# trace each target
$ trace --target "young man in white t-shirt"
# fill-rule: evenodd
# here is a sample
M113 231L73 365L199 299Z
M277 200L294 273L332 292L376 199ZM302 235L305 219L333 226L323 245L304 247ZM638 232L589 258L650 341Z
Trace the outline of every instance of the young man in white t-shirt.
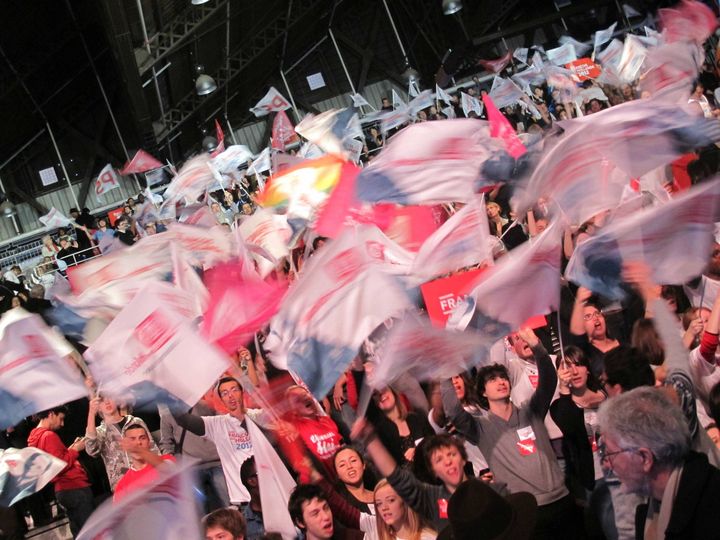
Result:
M243 462L253 455L253 448L246 422L260 417L261 410L253 410L247 411L244 406L243 395L243 390L239 382L234 377L222 377L218 383L217 388L218 395L229 412L223 415L211 416L199 416L191 414L173 415L180 426L197 435L202 436L213 442L216 446L227 484L230 502L237 505L250 501L250 494L240 480L240 469Z

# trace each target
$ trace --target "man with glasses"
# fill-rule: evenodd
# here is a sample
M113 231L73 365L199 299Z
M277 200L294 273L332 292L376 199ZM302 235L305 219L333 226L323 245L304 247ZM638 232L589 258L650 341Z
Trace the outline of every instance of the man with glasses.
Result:
M708 463L706 455L692 451L690 432L682 410L669 399L666 392L652 387L640 387L608 400L600 407L598 419L603 435L604 444L602 462L616 474L626 490L647 498L647 503L637 507L635 535L639 539L695 539L716 537L720 531L720 513L717 508L720 497L720 471Z

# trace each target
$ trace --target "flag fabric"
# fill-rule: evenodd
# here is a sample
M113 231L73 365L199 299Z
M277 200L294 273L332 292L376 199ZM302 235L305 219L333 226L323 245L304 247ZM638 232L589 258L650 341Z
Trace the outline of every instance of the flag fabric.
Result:
M4 313L0 319L0 412L0 430L14 426L26 417L43 410L75 400L87 395L82 374L71 367L65 357L75 351L57 332L48 327L38 315L29 313L21 308L15 308Z
M531 60L532 66L542 69L544 66L544 62L542 58L541 52L540 50L536 50L533 54L532 61Z
M508 50L504 56L491 60L484 60L482 59L477 61L477 64L481 66L491 73L499 73L510 63L513 56L512 51Z
M413 79L410 79L408 85L408 93L409 97L413 98L418 96L420 93L420 91L418 87L417 81Z
M518 48L513 51L513 57L522 63L526 65L527 65L528 59L528 52L529 52L528 48Z
M452 101L451 102L451 97L446 91L441 88L436 84L436 88L435 91L437 100L441 100L447 105L451 105Z
M136 173L141 173L152 170L162 168L163 164L151 155L140 148L129 162L128 161L120 171L120 174L124 176Z
M354 107L361 108L359 107L367 106L369 107L370 105L364 97L360 94L357 93L350 96Z
M208 187L215 184L216 180L211 167L211 159L209 155L205 154L201 154L187 160L170 182L165 192L166 204L170 204L175 202L184 200L188 205L196 202L200 196L204 195Z
M417 254L413 263L412 275L424 281L440 275L484 262L492 263L492 255L489 242L489 229L486 211L482 196L465 206L448 220L428 238L424 242Z
M442 114L444 114L448 119L452 119L456 118L456 115L455 110L453 106L447 106L441 110Z
M38 218L39 221L48 229L55 229L61 227L73 226L73 221L63 215L60 211L53 207L51 207L50 211L45 215Z
M359 200L371 203L383 202L406 205L443 203L448 202L470 202L474 197L474 184L481 166L488 155L489 132L487 124L473 119L458 119L439 122L428 122L413 124L395 135L377 157L359 173L356 185L356 195Z
M447 277L437 279L421 284L420 288L428 317L433 325L440 328L445 328L448 319L457 305L463 301L469 292L479 281L479 275L488 268L480 268L451 274Z
M519 85L526 94L531 95L530 85L538 85L543 83L546 79L545 71L534 64L532 66L524 70L513 75L511 79Z
M409 111L406 105L404 105L387 112L381 113L380 119L381 123L381 132L385 134L392 129L394 129L410 121L410 116Z
M22 499L39 491L46 485L59 473L67 467L67 463L35 447L11 448L0 450L0 506L9 507Z
M628 18L637 17L641 17L642 15L634 8L630 5L626 4L622 4L622 7L624 15Z
M296 484L289 472L273 447L262 432L252 420L247 419L247 430L252 442L260 495L263 510L262 515L264 530L268 532L280 533L284 540L296 540L296 530L288 510L289 497Z
M216 138L218 142L217 147L210 154L211 157L214 158L225 151L225 144L224 140L225 138L224 133L220 124L216 118L215 120Z
M548 60L551 64L562 66L577 59L577 54L572 43L566 43L559 47L546 51Z
M200 518L197 513L192 467L192 463L166 463L158 471L157 479L145 485L139 486L128 495L117 502L108 500L93 512L78 535L76 540L126 540L143 538L190 539L203 537L199 528Z
M699 45L703 44L719 25L712 9L701 2L693 0L684 0L672 8L663 8L658 10L658 16L666 43L672 43L682 41L690 41Z
M272 148L279 150L284 151L288 145L300 141L291 122L287 115L284 111L278 111L273 121L272 132Z
M357 354L362 343L373 330L384 321L411 307L407 292L388 271L392 264L389 258L388 241L377 228L365 226L347 230L307 262L298 280L290 290L271 326L273 332L280 337L281 347L274 351L271 360L279 367L285 366L296 373L318 399L324 397Z
M611 40L618 22L616 22L606 29L596 31L594 35L594 42L593 49L596 50L604 44Z
M292 236L292 231L288 224L285 216L274 215L265 209L257 209L254 214L242 222L237 230L242 240L242 245L256 246L271 256L274 261L257 252L249 251L257 265L259 274L264 278L274 269L278 261L289 254L288 245Z
M248 174L258 174L264 172L270 171L271 165L270 153L270 149L267 147L262 150L260 154L254 158L248 170Z
M582 57L584 54L592 49L592 46L578 41L572 37L567 35L563 35L558 40L561 46L569 43L573 46L576 56Z
M561 238L562 232L558 224L554 223L532 242L523 244L499 260L497 265L484 272L480 282L456 308L448 321L447 328L462 330L469 327L480 333L489 343L493 343L512 331L517 329L533 316L546 314L558 308L560 299Z
M355 195L355 188L357 177L361 169L350 164L345 164L339 180L326 202L322 207L319 212L313 228L319 235L331 238L338 236L345 224L355 222L351 214L358 211L360 204Z
M647 55L647 49L638 38L629 33L625 38L623 51L616 70L621 79L625 82L630 83L636 80L639 76L640 70Z
M175 286L186 293L191 300L194 310L194 315L201 316L206 310L209 300L209 293L202 280L196 271L190 264L181 247L173 243L171 246L171 254L173 266L173 270L172 279Z
M253 155L249 148L243 145L232 145L212 159L212 165L219 173L228 173L237 171L239 167L244 166L252 159Z
M309 114L305 116L295 129L300 135L326 152L347 157L351 154L347 146L348 141L358 137L363 138L362 128L357 114L353 108L348 108L341 110L330 110L317 115Z
M671 102L678 103L686 103L688 94L687 89L697 77L705 57L702 48L689 41L683 41L666 44L650 49L643 57L642 67L644 72L640 87L655 96L661 96Z
M644 260L651 269L653 281L659 284L669 284L684 283L701 274L707 263L707 258L714 239L714 222L718 220L718 212L720 208L720 180L716 179L687 191L664 205L649 208L623 219L619 219L604 227L598 234L579 244L576 248L566 270L566 275L568 279L608 298L619 299L626 296L622 286L622 266L625 261ZM678 260L677 253L683 253Z
M490 136L502 140L508 154L513 158L517 159L526 153L527 150L520 140L508 119L502 115L495 105L490 95L486 94L483 98L490 126Z
M594 59L605 68L616 69L619 64L622 57L624 46L623 42L617 39L613 39L601 52L597 52Z
M479 118L482 115L483 107L481 103L478 99L463 92L461 92L461 105L464 113L467 118L472 110Z
M402 375L409 375L419 382L446 379L465 371L477 364L476 359L485 357L490 345L482 336L472 332L464 332L450 331L432 326L427 319L411 315L394 324L374 356L373 368L369 377L370 385L376 389L383 389L390 385Z
M95 182L95 192L97 198L109 191L120 187L119 179L115 171L109 163L100 172Z
M401 108L406 108L407 106L405 102L403 100L395 90L393 87L391 90L392 101L392 105L394 109Z
M246 346L253 338L254 334L262 328L278 310L281 301L285 293L285 287L275 281L264 281L251 269L243 268L249 261L219 264L206 272L205 281L207 288L208 302L200 329L201 335L209 342L219 347L229 354L233 354L242 346Z
M424 90L414 97L414 98L408 105L409 114L414 117L422 110L432 106L434 103L434 99L433 95L430 90Z
M495 104L499 108L506 107L519 101L523 100L525 95L522 91L512 80L496 76L493 81L493 83L489 94Z
M291 108L291 104L278 90L271 86L269 90L263 98L252 108L249 110L257 117L267 116L270 112L277 112L286 110Z
M107 395L122 397L134 386L147 382L166 390L190 407L198 401L212 385L219 375L228 368L227 357L200 337L193 328L194 308L188 295L170 284L157 282L147 284L107 327L85 352L94 379ZM136 399L143 401L153 396L138 395Z

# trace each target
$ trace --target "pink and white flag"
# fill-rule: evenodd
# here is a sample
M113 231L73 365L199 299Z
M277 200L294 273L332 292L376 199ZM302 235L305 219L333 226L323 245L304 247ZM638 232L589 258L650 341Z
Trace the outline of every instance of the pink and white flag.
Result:
M115 171L111 165L107 164L100 172L95 182L95 191L96 197L100 197L109 191L120 187L119 179Z
M250 246L256 246L262 249L278 261L289 254L288 244L292 235L292 231L288 224L286 216L276 215L264 209L257 209L253 215L243 221L238 229L244 243ZM277 265L265 257L251 251L251 255L258 266L258 271L261 277L266 277Z
M562 66L575 60L577 60L577 55L572 43L566 43L559 47L545 51L549 62L558 66Z
M595 57L596 62L600 63L604 68L616 70L619 64L622 56L624 47L623 42L617 39L613 39L607 47L602 51L597 53Z
M188 160L181 168L176 176L172 179L165 192L166 204L177 201L185 200L188 205L197 202L198 198L204 194L208 187L215 184L216 180L210 167L211 161L210 155L203 154L194 157Z
M467 118L472 110L479 118L482 113L484 107L478 99L463 92L461 92L461 105L464 113Z
M493 81L493 83L489 94L495 104L499 108L506 107L524 99L525 95L522 91L512 80L496 76Z
M249 111L254 113L256 117L260 117L268 115L271 112L277 112L286 110L291 108L291 104L278 90L271 86L266 95Z
M272 132L272 148L279 150L284 151L287 146L291 144L300 141L291 122L287 115L284 111L278 111L273 121Z
M517 135L514 129L506 117L502 115L495 105L491 96L487 94L483 96L483 102L486 108L488 120L490 124L490 136L494 138L498 138L502 140L509 155L516 159L524 155L527 151Z
M659 284L671 284L684 283L701 274L707 264L707 260L714 238L714 222L718 221L720 213L720 180L717 179L694 188L663 205L646 209L623 219L618 219L602 229L599 234L578 245L566 270L566 277L572 281L610 298L622 298L625 294L621 287L623 261L644 260L652 270L653 280ZM683 253L679 259L677 253Z
M228 368L228 361L223 352L210 345L197 334L192 324L195 313L192 300L187 294L170 284L157 282L147 284L84 353L94 378L108 395L122 396L135 385L146 382L165 390L190 406L197 402L222 372ZM140 396L147 399L153 396Z
M171 246L171 254L173 265L173 284L188 295L192 302L195 316L202 316L206 309L210 300L210 296L202 280L196 271L189 262L182 248L174 243Z
M448 322L447 328L463 330L469 326L479 332L492 343L496 340L516 329L533 316L546 314L558 308L560 299L561 244L562 228L556 223L547 228L533 243L525 243L500 259L496 265L482 274L481 281L455 309Z
M611 40L614 32L618 22L616 22L606 29L596 31L594 35L594 44L593 49L596 50L604 44Z
M86 396L87 390L83 383L83 375L65 358L75 350L54 330L48 327L38 315L29 313L21 308L15 308L4 313L0 321L0 412L0 429L10 428L34 413Z
M450 218L423 243L414 260L411 273L422 281L426 281L440 275L484 262L492 263L492 256L488 239L489 231L487 216L482 196L468 204Z
M442 101L447 105L451 105L451 96L444 90L437 85L436 86L435 92L436 98L437 100L441 100Z
M60 211L53 207L52 207L48 213L48 214L39 217L38 219L48 230L55 229L61 227L65 227L73 225L73 221L66 217Z
M11 447L0 451L0 506L7 508L19 501L39 491L67 466L66 462L35 447L28 447L20 449Z
M571 43L577 56L582 58L584 54L592 49L592 46L578 41L572 37L567 35L563 35L558 40L561 45Z
M136 153L131 160L126 163L120 171L120 174L124 176L137 173L141 173L156 169L162 168L163 164L144 150L140 149Z
M694 0L683 0L674 8L663 8L657 11L665 40L669 43L681 41L692 41L699 45L703 44L718 26L717 19L712 9L701 2Z

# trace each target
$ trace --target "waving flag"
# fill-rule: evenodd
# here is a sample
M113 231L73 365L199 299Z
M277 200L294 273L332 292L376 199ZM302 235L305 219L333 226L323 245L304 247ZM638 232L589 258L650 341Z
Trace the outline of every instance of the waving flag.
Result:
M451 97L446 91L441 88L436 84L436 97L438 100L442 100L446 105L451 105Z
M663 8L658 11L658 15L665 39L669 43L681 41L693 41L698 44L703 44L718 26L717 19L711 8L701 2L693 0L684 0L675 7L671 8Z
M250 254L258 266L258 273L264 278L274 269L278 261L289 254L288 245L293 234L285 216L274 215L265 209L258 209L254 214L242 222L237 230L242 239L242 244L248 247L254 246L261 249L261 253L251 250Z
M120 187L119 179L115 171L111 165L107 164L101 171L95 181L95 193L97 198L109 191Z
M644 260L652 270L653 281L660 284L672 284L683 283L701 274L707 263L707 257L713 242L714 222L719 220L720 180L714 181L694 188L664 205L650 208L626 218L615 221L601 230L599 234L578 245L566 270L567 278L609 298L622 299L625 294L621 286L623 261ZM683 253L679 259L677 253Z
M649 91L653 96L661 96L671 102L678 103L686 103L688 94L688 89L696 78L704 60L704 53L701 47L688 41L667 44L651 49L643 57L644 61L642 65L645 73L640 85L641 89Z
M469 327L479 332L492 343L516 329L533 316L545 314L557 309L560 299L561 240L562 232L556 223L547 228L533 243L525 243L498 261L498 264L482 274L480 282L453 312L446 326L450 329L464 329Z
M594 42L593 49L596 50L604 44L611 40L614 32L618 22L616 22L606 29L596 31L594 35Z
M360 94L353 94L351 97L353 104L353 106L359 108L365 106L371 107L370 106L370 105L364 97Z
M413 98L418 96L420 93L417 82L416 80L410 79L408 85L408 93L409 97Z
M211 161L210 156L203 154L189 159L181 168L176 176L172 179L165 192L166 204L172 202L184 200L189 204L196 202L200 196L204 195L208 187L215 184L216 180L210 167Z
M269 90L263 98L252 108L249 110L257 117L267 116L270 112L277 112L289 109L291 106L290 102L280 94L278 90L271 86Z
M566 43L558 48L551 49L546 52L549 62L556 65L561 66L571 62L577 59L577 55L572 43Z
M625 39L623 52L617 67L617 72L621 79L627 83L631 83L637 79L640 73L640 70L647 55L647 50L640 40L631 34L628 34Z
M403 100L395 90L395 88L391 89L392 102L393 108L400 108L407 107L406 103Z
M0 506L9 507L22 499L39 491L67 466L67 463L35 447L27 447L22 449L10 448L0 451Z
M58 228L63 227L72 226L73 221L66 217L59 211L56 208L52 207L49 212L45 215L38 218L39 221L49 230Z
M315 144L326 152L342 156L349 156L346 141L355 138L363 138L362 128L357 114L353 108L349 108L341 110L331 110L315 115L307 114L295 129L302 137Z
M239 167L244 166L252 159L253 155L249 148L243 145L232 145L224 151L213 158L212 163L216 170L221 173L227 173L237 171Z
M412 274L424 281L440 275L484 262L492 263L492 256L489 241L489 229L486 212L482 197L474 200L455 214L430 236L422 245L413 263Z
M295 142L299 142L299 138L296 134L292 124L286 113L283 111L278 111L273 121L272 132L272 148L279 150L284 151L287 146Z
M483 109L482 103L478 99L463 92L461 94L461 104L463 112L467 118L470 112L474 112L479 118L482 113Z
M491 60L478 60L477 64L481 66L491 73L498 73L502 71L511 61L512 57L512 51L508 50L504 56Z
M422 110L432 106L434 102L433 96L430 90L424 90L416 96L414 98L408 105L409 114L414 117Z
M517 73L511 77L513 81L517 83L527 94L531 94L530 85L536 85L541 84L547 79L544 70L533 64L532 66L522 71Z
M617 39L613 39L607 47L602 51L596 54L595 60L605 68L616 69L620 62L624 47L623 42Z
M78 535L76 540L121 540L145 538L189 539L202 537L199 527L200 517L198 516L192 477L192 464L167 465L159 470L157 479L146 485L139 486L119 502L109 500L93 512Z
M346 230L344 234L325 247L307 263L299 279L290 290L271 326L274 333L280 336L283 347L270 358L278 366L286 359L287 367L301 378L317 398L324 396L357 353L364 339L385 320L411 307L411 303L405 290L389 272L408 271L409 259L396 264L398 249L375 227L359 227Z
M359 200L373 203L383 202L407 205L449 202L468 202L474 198L474 182L478 178L481 165L488 155L489 132L486 124L474 119L458 119L439 122L429 122L414 124L395 135L379 155L359 173L356 184L356 194Z
M494 138L498 138L502 140L509 155L516 159L525 154L527 150L518 137L515 131L505 116L500 113L490 96L486 94L482 97L485 105L490 125L490 136Z
M75 350L56 332L48 327L38 315L31 314L20 308L7 311L0 319L0 412L0 429L11 427L33 414L87 395L82 374L71 367L65 357Z
M513 51L513 57L523 64L527 65L528 59L528 54L529 52L528 48L518 48Z
M494 79L489 95L498 108L503 108L522 100L525 98L525 94L520 89L512 80L496 76Z
M258 156L257 155L248 169L248 174L258 174L263 172L270 171L271 167L270 149L266 146Z
M138 150L131 160L126 163L120 171L120 175L127 175L137 173L141 173L156 169L162 168L163 164L144 150Z
M559 38L558 40L561 45L572 44L574 50L577 56L581 57L592 48L591 46L576 40L570 36L564 35Z
M210 154L211 157L214 158L225 151L225 144L224 140L225 138L224 133L220 124L218 120L215 118L216 138L218 143L216 148Z

